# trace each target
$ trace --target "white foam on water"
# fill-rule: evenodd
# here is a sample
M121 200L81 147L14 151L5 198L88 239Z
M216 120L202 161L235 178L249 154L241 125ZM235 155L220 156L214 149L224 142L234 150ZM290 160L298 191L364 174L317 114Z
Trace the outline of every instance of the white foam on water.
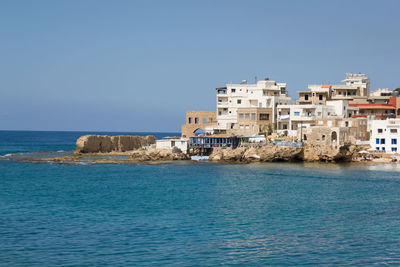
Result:
M58 150L57 153L59 153L66 152L64 150Z

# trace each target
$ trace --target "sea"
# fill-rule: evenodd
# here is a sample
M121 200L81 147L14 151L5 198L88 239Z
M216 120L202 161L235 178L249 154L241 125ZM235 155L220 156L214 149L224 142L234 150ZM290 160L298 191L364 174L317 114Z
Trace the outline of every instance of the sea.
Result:
M26 155L38 155L42 153L65 154L72 153L77 138L90 132L0 131L0 266L208 266L225 265L252 266L339 265L366 266L377 265L400 266L400 164L357 163L343 164L313 163L275 163L229 164L203 162L179 161L161 165L109 164L88 164L62 165L43 162L39 163L25 162L18 159ZM157 138L178 133L114 133L95 133L97 134L120 135L141 135L154 134Z

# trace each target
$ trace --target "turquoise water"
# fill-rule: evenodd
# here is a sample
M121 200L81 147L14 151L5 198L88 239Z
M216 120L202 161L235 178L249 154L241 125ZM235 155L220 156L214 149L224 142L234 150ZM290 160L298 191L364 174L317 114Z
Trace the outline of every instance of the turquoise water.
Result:
M82 266L161 265L216 265L220 264L239 265L355 265L363 266L377 264L400 265L400 168L398 164L356 164L348 165L285 163L243 165L181 162L164 165L58 165L12 161L3 157L0 161L0 265L33 266L76 265ZM11 153L50 150L71 150L76 137L83 133L59 132L0 132L0 155Z

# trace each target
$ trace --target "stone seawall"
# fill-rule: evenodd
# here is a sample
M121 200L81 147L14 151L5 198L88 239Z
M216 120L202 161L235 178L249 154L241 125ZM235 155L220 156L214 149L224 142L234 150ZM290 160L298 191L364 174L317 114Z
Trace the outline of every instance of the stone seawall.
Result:
M96 135L86 135L80 137L76 142L75 154L84 153L99 153L122 152L136 150L140 148L151 144L155 144L156 138L153 136L118 136Z

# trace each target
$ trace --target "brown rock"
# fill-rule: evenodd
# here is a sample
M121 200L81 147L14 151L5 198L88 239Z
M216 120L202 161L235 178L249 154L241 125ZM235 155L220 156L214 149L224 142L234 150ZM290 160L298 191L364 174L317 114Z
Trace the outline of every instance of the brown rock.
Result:
M135 150L147 145L154 144L156 140L154 136L122 136L90 135L80 136L76 142L76 148L75 153L100 153L119 152L123 152Z

